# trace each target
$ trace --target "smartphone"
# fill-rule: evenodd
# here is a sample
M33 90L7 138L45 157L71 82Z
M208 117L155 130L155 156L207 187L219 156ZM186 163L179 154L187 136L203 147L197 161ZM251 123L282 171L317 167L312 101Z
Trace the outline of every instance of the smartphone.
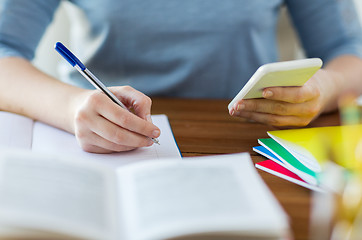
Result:
M306 59L296 60L290 61L278 62L265 64L259 67L257 70L231 102L228 104L229 111L236 102L242 99L262 98L262 93L264 88L270 87L291 86L302 86L306 82L322 67L323 63L320 58L310 58Z

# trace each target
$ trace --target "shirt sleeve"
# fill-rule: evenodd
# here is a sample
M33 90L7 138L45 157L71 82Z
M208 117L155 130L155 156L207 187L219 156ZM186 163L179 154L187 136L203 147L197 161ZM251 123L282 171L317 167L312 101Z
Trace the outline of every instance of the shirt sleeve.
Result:
M35 51L41 38L50 22L52 21L54 13L58 6L59 6L60 0L0 0L0 58L8 57L12 56L21 57L31 60L34 58Z
M292 20L299 35L306 54L309 57L320 57L325 63L340 55L348 54L357 56L362 58L362 31L358 16L354 5L353 0L294 0L285 0L290 13Z

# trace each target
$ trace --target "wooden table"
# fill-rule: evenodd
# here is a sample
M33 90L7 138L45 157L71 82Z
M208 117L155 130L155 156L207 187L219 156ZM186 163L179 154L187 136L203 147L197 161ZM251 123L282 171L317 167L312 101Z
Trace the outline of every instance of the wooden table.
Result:
M265 131L275 130L275 128L261 124L248 122L241 119L229 116L227 108L229 100L181 99L153 98L152 114L167 114L177 143L181 152L184 157L219 154L245 152L249 152L254 162L255 163L266 159L252 151L252 147L257 146L257 139L268 137ZM265 172L257 170L281 204L289 216L291 226L295 240L308 239L309 218L310 208L311 191ZM330 126L339 125L339 120L338 113L324 115L320 117L310 125L311 127L320 126Z

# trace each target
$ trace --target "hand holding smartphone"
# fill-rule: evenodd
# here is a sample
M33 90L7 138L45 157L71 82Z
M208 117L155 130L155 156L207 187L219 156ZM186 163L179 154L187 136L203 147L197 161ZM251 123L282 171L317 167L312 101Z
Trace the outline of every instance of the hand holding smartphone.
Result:
M230 111L234 104L242 99L259 98L263 98L262 93L264 89L268 87L295 86L302 86L306 82L321 68L323 63L321 59L317 58L311 58L307 59L289 61L272 63L263 65L257 69L257 70L245 85L230 103L229 102L228 108Z

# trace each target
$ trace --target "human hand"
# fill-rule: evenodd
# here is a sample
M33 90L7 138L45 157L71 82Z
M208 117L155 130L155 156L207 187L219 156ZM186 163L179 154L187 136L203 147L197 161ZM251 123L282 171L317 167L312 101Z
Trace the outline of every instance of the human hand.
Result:
M329 88L327 83L322 86L321 82L328 83L328 73L324 70L320 70L301 87L275 87L265 88L263 91L263 98L259 99L252 99L242 100L234 104L234 105L229 111L230 115L244 118L269 125L280 127L295 126L300 127L308 125L309 123L323 112L325 106L328 100Z
M150 98L138 91L128 86L108 88L125 106L134 111L134 113L122 108L116 104L103 93L96 90L90 90L84 91L75 97L73 113L73 117L74 133L80 146L87 152L104 153L127 151L140 147L150 146L154 143L150 138L156 138L160 136L160 131L156 126L152 124L150 112L152 103Z

